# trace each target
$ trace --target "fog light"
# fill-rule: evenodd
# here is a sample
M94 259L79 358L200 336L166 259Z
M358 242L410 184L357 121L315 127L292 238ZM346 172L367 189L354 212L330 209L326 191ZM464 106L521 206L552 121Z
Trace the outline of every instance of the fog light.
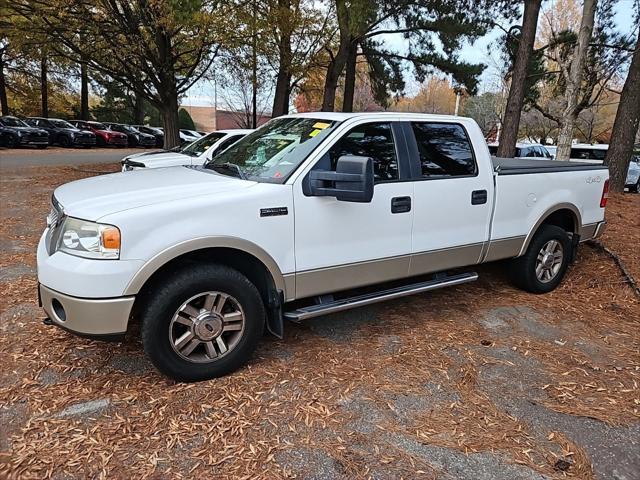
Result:
M66 313L63 306L62 305L57 299L53 299L51 303L53 310L53 312L59 320L63 322L66 321Z

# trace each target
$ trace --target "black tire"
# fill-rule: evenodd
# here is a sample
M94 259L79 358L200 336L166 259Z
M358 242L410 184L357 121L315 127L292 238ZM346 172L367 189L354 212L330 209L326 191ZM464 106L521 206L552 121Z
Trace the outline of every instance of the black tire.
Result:
M633 193L640 193L640 177L634 186L629 187L629 191Z
M179 382L192 382L216 378L235 371L248 361L263 333L266 315L265 308L257 288L240 272L222 265L194 265L176 272L151 289L141 315L141 334L144 350L156 368L165 375ZM198 355L208 363L199 363L186 359L174 350L172 335L176 326L195 333L195 327L184 327L171 322L185 302L207 292L219 292L230 296L235 305L239 305L244 316L243 330L235 334L235 343L223 354L215 344L219 358L211 361L205 354L204 342L195 349L193 355ZM213 345L216 340L208 342Z
M37 148L43 150L49 147L47 146L49 145L37 145Z
M65 135L61 135L58 140L59 145L64 148L66 148L70 146L71 144L70 138L69 137Z
M510 267L511 279L515 286L532 293L540 294L552 291L561 283L572 257L572 243L566 231L559 227L552 225L542 225L533 237L524 255L512 261ZM554 240L559 243L562 255L557 271L551 267L547 269L544 265L541 270L547 270L549 278L542 280L537 276L538 257L540 253L544 257L542 250Z
M17 148L17 147L19 144L17 137L16 137L13 135L8 135L6 139L6 147L9 148Z
M105 147L107 146L105 141L102 137L98 136L96 138L96 146L101 147Z

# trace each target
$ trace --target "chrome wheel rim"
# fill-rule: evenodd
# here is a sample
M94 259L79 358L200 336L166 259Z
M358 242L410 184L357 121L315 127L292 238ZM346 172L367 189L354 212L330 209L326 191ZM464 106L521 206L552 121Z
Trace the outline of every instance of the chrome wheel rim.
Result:
M547 283L553 280L558 274L563 262L563 248L561 243L556 240L549 240L541 249L538 254L536 262L536 276L539 281L543 283Z
M214 362L227 355L237 346L243 334L245 326L245 314L239 302L233 297L222 292L214 291L208 291L196 295L190 298L180 306L173 316L169 328L169 341L174 352L182 358L190 362L199 363L209 363Z

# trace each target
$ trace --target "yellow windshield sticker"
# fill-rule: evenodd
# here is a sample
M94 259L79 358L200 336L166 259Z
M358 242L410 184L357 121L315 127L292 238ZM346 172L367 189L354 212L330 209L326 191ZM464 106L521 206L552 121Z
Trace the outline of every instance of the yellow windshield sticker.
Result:
M313 125L314 130L315 129L320 129L320 130L328 128L330 125L329 123L319 122L318 122Z
M311 137L314 137L322 131L320 129L316 129L309 133L310 138Z

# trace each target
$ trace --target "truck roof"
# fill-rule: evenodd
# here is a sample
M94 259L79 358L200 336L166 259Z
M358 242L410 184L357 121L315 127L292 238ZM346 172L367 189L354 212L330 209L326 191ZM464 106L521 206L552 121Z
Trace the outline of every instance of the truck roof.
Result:
M400 118L405 117L420 117L426 120L438 121L439 120L446 120L469 121L468 117L455 116L451 115L433 114L406 112L392 112L388 111L368 112L319 112L311 112L299 113L288 115L290 117L304 117L318 119L324 119L332 121L342 121L353 118L361 118L371 116L384 116Z

